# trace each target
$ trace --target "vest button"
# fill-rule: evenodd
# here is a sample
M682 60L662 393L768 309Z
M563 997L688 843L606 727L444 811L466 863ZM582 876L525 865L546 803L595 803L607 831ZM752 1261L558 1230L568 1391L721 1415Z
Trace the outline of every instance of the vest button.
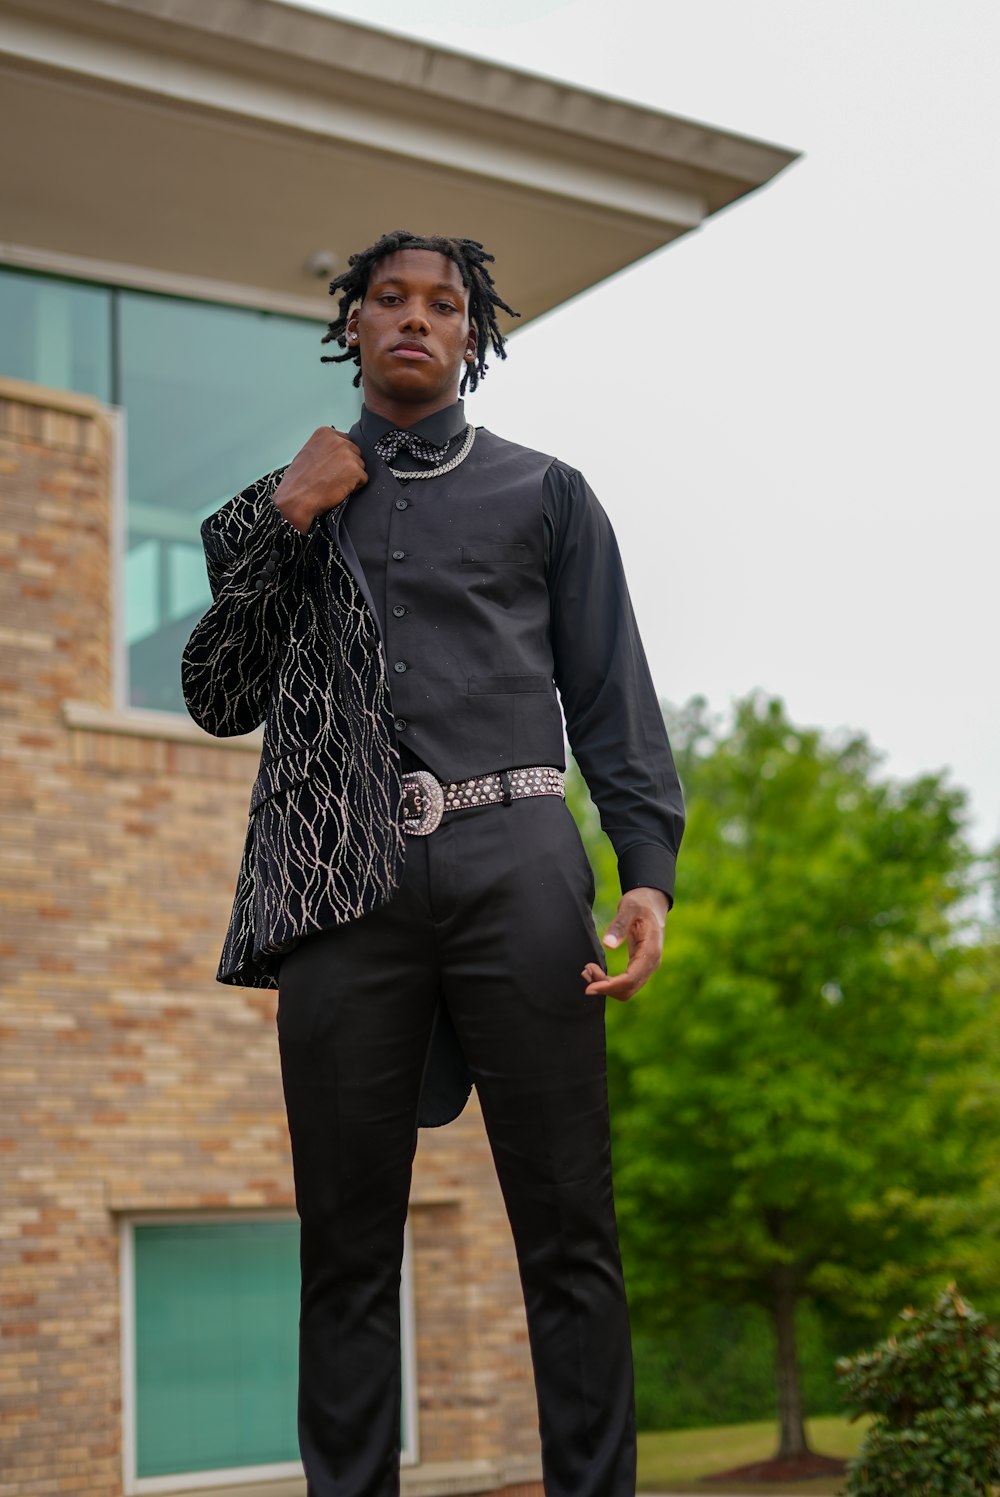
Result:
M393 668L396 673L403 673L408 669L407 664L403 661L395 661Z
M405 730L407 726L407 721L402 718L396 718L394 722L394 727L397 732L401 732Z
M394 550L392 553L392 559L398 561L404 559L406 553L401 550Z
M409 506L409 501L402 498L395 500L395 508L401 511L406 510Z
M407 611L406 607L402 605L396 605L392 607L392 612L395 617L400 618L406 615Z

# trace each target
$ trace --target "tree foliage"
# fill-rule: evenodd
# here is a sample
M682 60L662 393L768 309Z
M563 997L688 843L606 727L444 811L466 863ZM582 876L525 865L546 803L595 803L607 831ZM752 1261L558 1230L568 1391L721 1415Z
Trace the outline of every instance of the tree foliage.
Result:
M838 740L792 725L780 702L753 697L739 704L727 732L696 701L670 723L690 813L662 968L638 998L609 1012L609 1058L619 1217L632 1306L644 1326L682 1318L685 1305L704 1299L761 1304L775 1316L782 1295L786 1317L803 1298L846 1315L878 1317L925 1282L982 1264L983 1185L997 1105L996 1068L983 1059L984 1035L995 1035L995 1012L979 949L962 919L975 871L963 827L964 796L935 774L900 783L880 776L877 756L863 736ZM604 903L614 905L614 872L609 850L590 836Z

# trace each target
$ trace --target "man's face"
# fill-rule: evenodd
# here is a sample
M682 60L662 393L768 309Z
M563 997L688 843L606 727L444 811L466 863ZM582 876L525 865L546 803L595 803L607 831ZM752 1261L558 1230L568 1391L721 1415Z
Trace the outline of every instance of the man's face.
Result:
M475 352L475 335L469 330L468 295L456 263L440 252L406 248L383 258L372 271L365 299L347 321L348 338L357 337L366 401L370 407L387 404L418 407L427 414L456 400L459 378L467 355Z

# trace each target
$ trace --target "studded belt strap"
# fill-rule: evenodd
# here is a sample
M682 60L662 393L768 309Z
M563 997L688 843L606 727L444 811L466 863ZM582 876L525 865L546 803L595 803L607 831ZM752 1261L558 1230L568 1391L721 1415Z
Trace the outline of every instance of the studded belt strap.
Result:
M564 773L550 766L520 768L483 775L459 782L441 783L427 771L417 771L403 775L403 831L410 835L428 835L438 827L445 812L494 804L509 804L512 800L551 795L564 797Z

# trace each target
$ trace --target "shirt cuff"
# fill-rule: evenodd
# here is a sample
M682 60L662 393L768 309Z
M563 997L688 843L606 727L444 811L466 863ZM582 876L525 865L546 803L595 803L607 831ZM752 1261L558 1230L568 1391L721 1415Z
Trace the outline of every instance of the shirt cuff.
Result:
M618 857L619 878L622 894L638 887L657 888L664 892L673 906L676 863L675 855L657 844L643 844L628 849Z

